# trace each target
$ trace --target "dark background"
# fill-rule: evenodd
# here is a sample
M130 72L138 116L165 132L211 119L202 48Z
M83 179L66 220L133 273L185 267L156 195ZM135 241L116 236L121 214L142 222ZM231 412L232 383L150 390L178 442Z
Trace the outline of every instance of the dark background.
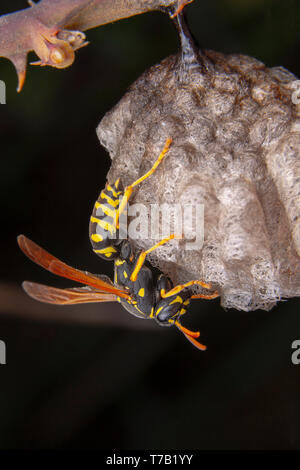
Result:
M229 449L299 449L300 387L300 367L291 363L291 343L300 337L299 299L282 302L270 312L259 311L247 313L221 309L217 300L194 305L184 324L194 329L201 329L202 339L208 346L207 352L201 353L194 348L174 329L165 330L132 317L119 306L109 304L60 308L37 303L26 297L20 287L21 280L27 279L63 286L71 284L49 274L26 259L16 245L16 235L24 233L70 264L112 276L112 263L102 262L92 253L88 237L88 223L93 204L105 182L110 160L98 141L94 130L101 118L122 96L129 85L147 68L178 49L176 32L166 15L154 11L86 32L90 45L78 52L74 65L65 71L29 66L25 87L21 94L16 93L16 74L8 60L0 60L0 78L7 84L7 104L0 107L1 157L0 187L1 211L0 338L7 344L7 365L0 365L0 448L137 449ZM197 0L187 8L191 29L201 45L220 51L249 54L271 66L282 65L300 77L300 1L252 0ZM0 15L26 7L26 1L1 0Z

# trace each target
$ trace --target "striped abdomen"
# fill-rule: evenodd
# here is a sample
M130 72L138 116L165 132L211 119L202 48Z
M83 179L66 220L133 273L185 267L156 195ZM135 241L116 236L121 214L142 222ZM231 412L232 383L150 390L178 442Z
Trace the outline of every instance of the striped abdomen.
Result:
M107 184L104 190L102 190L95 204L92 215L90 219L90 239L93 247L93 251L101 257L105 259L112 260L118 256L118 252L117 245L119 244L118 233L115 224L116 211L118 210L120 203L120 198L123 194L123 191L118 191L119 183L119 179L112 185Z

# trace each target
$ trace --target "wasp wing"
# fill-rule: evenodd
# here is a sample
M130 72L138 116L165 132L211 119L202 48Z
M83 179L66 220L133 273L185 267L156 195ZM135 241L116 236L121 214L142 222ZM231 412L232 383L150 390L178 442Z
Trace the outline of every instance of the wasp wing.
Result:
M81 271L66 264L52 255L35 243L23 235L19 235L17 239L20 248L27 257L36 263L52 273L95 288L101 291L111 293L128 300L130 297L125 291L118 289L111 284L105 281L99 277L86 271Z
M111 279L107 276L103 274L92 274L96 277L100 279L106 283L107 284L111 286L115 287L115 286Z
M71 305L85 303L108 302L117 300L117 296L114 294L106 292L102 292L92 287L88 286L83 287L62 289L36 283L25 281L22 286L28 295L36 300L52 304Z

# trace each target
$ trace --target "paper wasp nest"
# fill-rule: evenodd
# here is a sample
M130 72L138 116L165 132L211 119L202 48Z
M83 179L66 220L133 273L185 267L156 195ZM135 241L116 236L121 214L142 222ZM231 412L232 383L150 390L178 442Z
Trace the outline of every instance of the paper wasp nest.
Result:
M300 295L300 105L293 104L292 99L296 77L283 68L266 68L260 61L241 55L226 56L220 53L208 51L200 53L198 67L181 54L169 57L143 74L131 87L124 97L102 120L97 131L101 143L109 152L113 162L107 179L112 182L120 176L124 185L130 184L149 169L161 151L167 137L173 137L171 149L156 173L141 184L135 191L131 202L148 204L159 203L179 204L204 203L204 243L202 249L190 251L184 249L184 241L175 240L153 252L149 257L152 263L171 276L174 283L195 279L210 280L220 293L222 306L245 310L271 309L279 299ZM137 248L148 248L155 243L150 239L132 240Z

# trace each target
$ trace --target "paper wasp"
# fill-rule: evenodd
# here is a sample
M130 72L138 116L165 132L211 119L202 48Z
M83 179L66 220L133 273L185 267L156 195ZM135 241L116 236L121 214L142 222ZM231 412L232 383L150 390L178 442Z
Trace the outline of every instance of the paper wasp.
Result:
M49 303L69 305L82 303L118 301L132 314L140 318L156 320L161 326L169 326L174 325L199 349L203 350L207 348L196 340L201 333L190 331L181 324L180 318L186 311L191 299L212 299L218 296L216 292L208 294L193 294L192 286L199 285L207 289L211 289L211 284L196 280L173 287L171 280L161 272L157 272L146 260L146 255L175 237L173 235L160 241L146 251L135 252L129 240L120 240L117 236L112 239L111 234L118 235L120 213L124 210L134 188L154 172L168 151L172 140L168 138L163 150L150 170L123 191L119 190L119 179L111 187L108 183L105 188L100 194L91 217L90 232L91 241L95 252L106 259L113 259L115 272L114 283L106 276L93 274L73 268L53 256L23 235L18 236L18 242L22 251L33 261L54 274L67 278L85 285L84 287L65 289L61 289L30 282L23 282L23 288L29 295L37 300ZM123 198L120 203L121 194Z

